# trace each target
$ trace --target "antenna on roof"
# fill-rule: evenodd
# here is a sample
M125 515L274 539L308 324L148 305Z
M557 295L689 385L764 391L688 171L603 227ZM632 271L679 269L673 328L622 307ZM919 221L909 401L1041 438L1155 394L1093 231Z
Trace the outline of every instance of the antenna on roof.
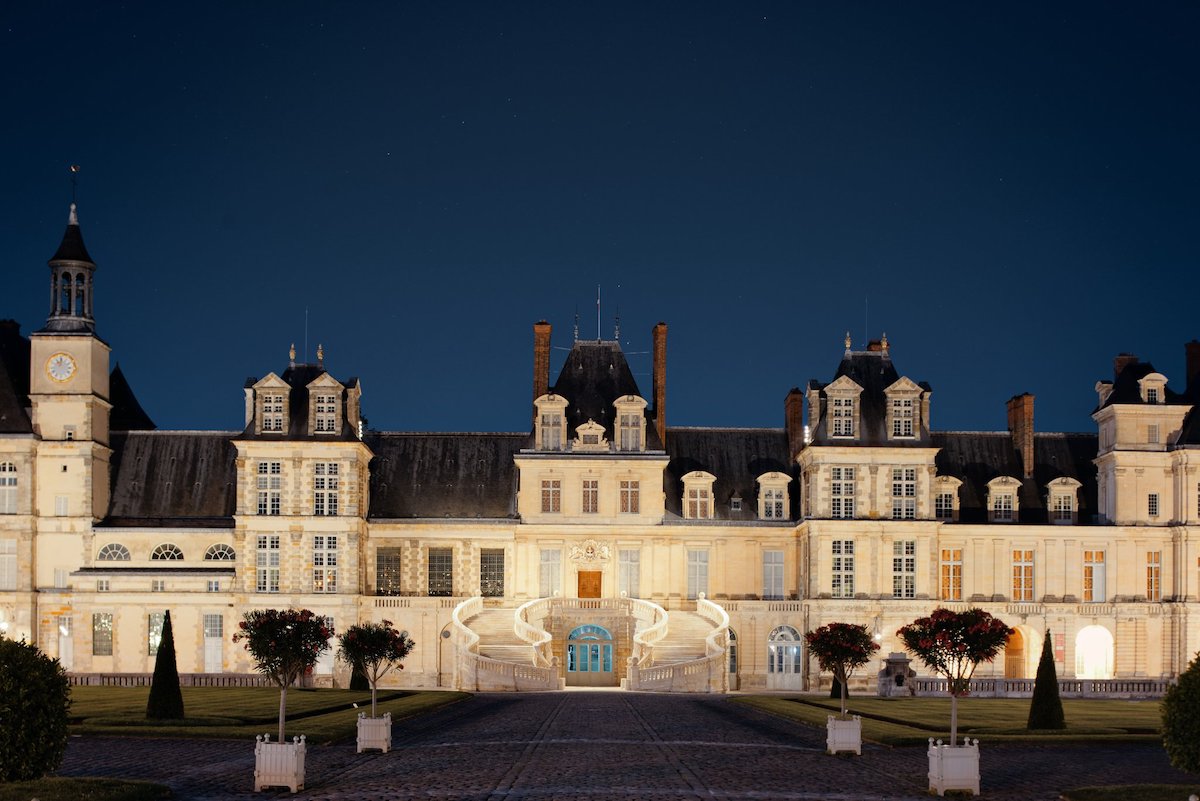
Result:
M69 171L71 175L72 197L72 206L76 203L77 178L81 168L79 165L69 165Z
M869 330L869 297L864 297L864 346L870 341Z
M579 337L579 316L578 305L576 305L574 317L574 327L573 332L574 342L578 343Z
M620 337L620 326L619 305L616 311L614 329L614 340L619 343Z
M304 344L303 353L304 362L307 362L308 333L309 317L309 309L306 305L305 310Z
M598 283L597 290L596 306L597 316L597 342L601 342L601 288Z

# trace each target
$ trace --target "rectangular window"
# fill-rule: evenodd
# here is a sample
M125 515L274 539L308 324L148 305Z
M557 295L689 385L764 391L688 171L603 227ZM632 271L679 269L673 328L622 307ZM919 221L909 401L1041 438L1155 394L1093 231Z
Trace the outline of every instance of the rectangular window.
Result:
M1054 496L1052 511L1052 520L1056 523L1071 523L1074 519L1074 499L1071 495L1059 494Z
M264 394L262 403L263 413L261 430L265 432L282 432L284 428L284 396L280 393Z
M17 469L15 463L9 462L0 462L0 514L17 514L17 490L18 486Z
M1146 399L1147 403L1156 404L1158 401L1159 392L1157 387L1150 387L1146 389Z
M317 394L314 399L315 409L315 429L317 433L335 433L337 428L336 401L336 396L331 394Z
M313 571L313 593L337 593L338 537L334 535L314 535L313 540L313 553L312 557Z
M376 550L376 594L382 596L401 596L401 581L402 569L401 548L395 547L381 547Z
M892 519L915 519L916 507L916 468L893 468L892 473Z
M854 497L855 489L855 467L832 467L831 472L831 514L832 518L846 519L853 518L855 513L855 501Z
M430 548L428 552L428 596L453 596L453 550L449 548Z
M480 594L484 597L504 597L504 549L481 549L480 556Z
M708 588L708 560L709 554L707 550L687 550L687 590L689 599L697 599L701 593L707 594Z
M893 598L915 599L916 571L916 565L915 552L916 542L911 540L893 541Z
M541 450L561 450L562 444L562 416L558 413L542 413L541 418Z
M586 514L594 514L598 513L598 480L592 479L584 479L582 483L582 512Z
M1159 516L1159 494L1155 493L1150 493L1148 496L1148 516L1152 518Z
M339 512L339 465L335 463L315 463L314 468L313 490L314 494L314 516L337 516Z
M942 600L951 601L962 601L962 583L963 573L962 550L958 548L947 548L941 550L940 577L940 596Z
M539 563L539 597L548 598L561 593L562 586L561 581L562 549L541 549Z
M836 598L853 598L855 593L854 580L854 542L849 540L833 540L832 545L832 596Z
M785 493L783 489L768 489L763 492L762 511L762 515L763 519L776 520L784 520Z
M152 580L151 592L166 592L165 584L165 580L159 579Z
M626 597L633 598L640 598L640 551L633 549L618 550L618 592Z
M833 437L854 437L854 398L834 398L832 402L833 408L832 416L833 420Z
M996 493L993 497L993 521L1012 522L1014 515L1014 496L1010 493Z
M216 579L207 580L207 592L216 593L221 591L220 580Z
M1017 602L1032 602L1034 597L1034 550L1012 550L1012 601Z
M642 414L620 414L620 448L624 451L637 451L642 449Z
M55 516L69 516L69 500L67 495L57 495L55 498Z
M1105 550L1086 550L1084 554L1083 599L1085 603L1101 603L1106 600L1105 571Z
M1159 443L1159 426L1156 424L1152 424L1147 426L1147 442L1151 444L1155 444Z
M640 482L635 480L622 480L619 482L620 490L620 509L621 513L632 514L640 514Z
M1147 552L1146 589L1146 600L1152 602L1158 602L1162 601L1161 576L1161 551Z
M953 493L938 493L935 497L935 516L940 520L953 520Z
M762 555L763 575L763 600L782 600L784 596L784 584L785 556L784 551L764 551Z
M561 511L561 480L553 479L555 480L542 480L541 485L541 511L544 513L557 513Z
M61 568L55 568L54 573L54 587L58 589L66 589L70 587L69 573L67 569Z
M0 539L0 590L17 590L17 543L16 539Z
M256 591L260 593L278 593L280 589L280 535L261 535L257 537L256 560Z
M693 487L688 490L687 509L686 517L693 519L707 519L711 517L710 513L711 505L711 495L708 488L699 488Z
M110 592L110 581L107 579L98 579L96 582L96 592Z
M157 655L162 638L164 622L164 612L152 612L148 614L148 634L147 638L148 650L148 655L153 656Z
M111 613L92 613L92 656L113 656L113 621Z
M914 401L910 398L892 400L892 437L912 437L914 430Z
M281 515L281 491L282 487L281 462L257 462L257 515Z

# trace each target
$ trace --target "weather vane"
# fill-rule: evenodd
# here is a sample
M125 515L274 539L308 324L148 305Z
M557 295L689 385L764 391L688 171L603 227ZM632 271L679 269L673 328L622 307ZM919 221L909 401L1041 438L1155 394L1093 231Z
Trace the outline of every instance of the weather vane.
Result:
M69 165L69 171L71 174L72 196L73 205L76 201L77 177L81 169L80 165Z

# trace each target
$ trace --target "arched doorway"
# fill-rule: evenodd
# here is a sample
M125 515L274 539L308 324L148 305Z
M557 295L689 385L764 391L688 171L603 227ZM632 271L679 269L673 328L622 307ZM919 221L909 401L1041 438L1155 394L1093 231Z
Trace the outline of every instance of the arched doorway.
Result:
M1076 639L1075 678L1108 679L1113 678L1114 650L1113 636L1104 626L1092 625L1080 630Z
M1019 679L1026 678L1026 648L1025 637L1018 629L1014 628L1011 635L1007 639L1004 651L1004 678L1009 679Z
M732 629L728 629L727 644L728 668L728 686L730 690L735 690L739 689L738 680L738 648L736 632Z
M772 630L768 639L768 665L767 688L774 690L802 690L802 639L796 629L787 625L781 625Z
M613 686L617 684L616 678L613 668L613 636L606 628L592 624L584 624L572 630L568 636L566 656L566 686Z

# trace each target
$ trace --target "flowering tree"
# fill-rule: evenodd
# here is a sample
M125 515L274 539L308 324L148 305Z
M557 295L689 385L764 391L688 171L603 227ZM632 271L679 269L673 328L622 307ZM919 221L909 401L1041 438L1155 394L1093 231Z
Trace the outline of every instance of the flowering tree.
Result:
M254 660L258 671L273 681L280 689L279 728L279 741L284 742L287 688L302 675L310 673L321 654L329 648L328 639L333 636L333 628L326 620L307 609L266 609L246 612L233 638L234 642L244 642L244 646Z
M841 693L841 716L844 720L847 715L847 680L854 670L868 663L879 647L863 625L835 623L825 625L805 634L805 641L811 654L815 656L822 670L831 672L840 685Z
M409 655L415 644L406 631L399 631L393 628L391 621L385 620L380 623L368 623L352 626L339 639L338 655L354 669L366 676L370 684L372 699L371 716L376 717L376 697L378 681L393 668L403 669L402 660Z
M968 693L970 680L979 662L990 662L998 655L1013 632L1006 624L982 609L972 608L959 613L939 607L930 616L918 619L900 629L898 634L907 649L923 661L928 668L947 679L951 700L951 723L950 746L956 745L957 727L957 698Z

